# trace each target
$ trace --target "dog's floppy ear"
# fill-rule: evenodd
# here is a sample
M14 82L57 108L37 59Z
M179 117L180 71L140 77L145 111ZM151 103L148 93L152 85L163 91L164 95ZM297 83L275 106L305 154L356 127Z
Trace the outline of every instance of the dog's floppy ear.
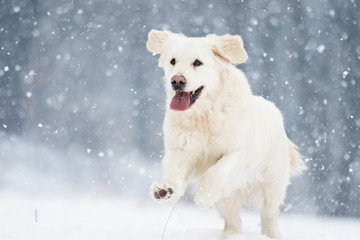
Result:
M149 51L156 54L161 54L164 52L165 48L165 44L171 34L171 32L165 31L151 30L148 35L148 40L146 46Z
M239 64L243 63L247 60L248 56L244 48L242 39L240 36L236 35L235 36L226 34L228 35L226 35L221 36L211 35L207 36L211 39L212 46L212 50L214 54L232 63L233 64Z

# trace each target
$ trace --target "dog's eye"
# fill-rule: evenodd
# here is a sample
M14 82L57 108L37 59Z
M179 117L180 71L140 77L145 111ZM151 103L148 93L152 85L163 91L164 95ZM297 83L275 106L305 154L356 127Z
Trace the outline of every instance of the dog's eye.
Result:
M193 66L198 67L196 66L201 66L203 63L197 59L196 59L193 64Z
M170 62L173 66L174 65L176 64L176 61L174 57Z

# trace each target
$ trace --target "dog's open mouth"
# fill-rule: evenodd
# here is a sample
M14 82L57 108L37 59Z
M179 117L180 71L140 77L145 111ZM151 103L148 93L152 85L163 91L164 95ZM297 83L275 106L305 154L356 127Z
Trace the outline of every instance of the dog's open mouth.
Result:
M189 92L181 91L177 91L170 104L170 109L178 111L183 111L187 109L194 104L199 97L204 87L202 86L195 91Z

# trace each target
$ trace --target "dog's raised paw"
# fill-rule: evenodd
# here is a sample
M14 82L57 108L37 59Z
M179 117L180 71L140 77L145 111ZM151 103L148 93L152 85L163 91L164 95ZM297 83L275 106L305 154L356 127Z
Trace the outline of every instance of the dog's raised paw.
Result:
M170 198L174 192L174 190L172 188L165 185L161 186L154 185L153 190L153 195L155 199L155 200L159 201L164 200L166 200Z

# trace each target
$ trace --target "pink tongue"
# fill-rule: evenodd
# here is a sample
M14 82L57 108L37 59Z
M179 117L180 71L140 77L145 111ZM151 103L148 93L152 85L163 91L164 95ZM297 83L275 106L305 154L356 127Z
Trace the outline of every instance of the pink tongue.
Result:
M173 98L170 104L170 109L179 111L183 111L187 109L189 107L190 103L190 92L181 92L177 91L175 96Z

